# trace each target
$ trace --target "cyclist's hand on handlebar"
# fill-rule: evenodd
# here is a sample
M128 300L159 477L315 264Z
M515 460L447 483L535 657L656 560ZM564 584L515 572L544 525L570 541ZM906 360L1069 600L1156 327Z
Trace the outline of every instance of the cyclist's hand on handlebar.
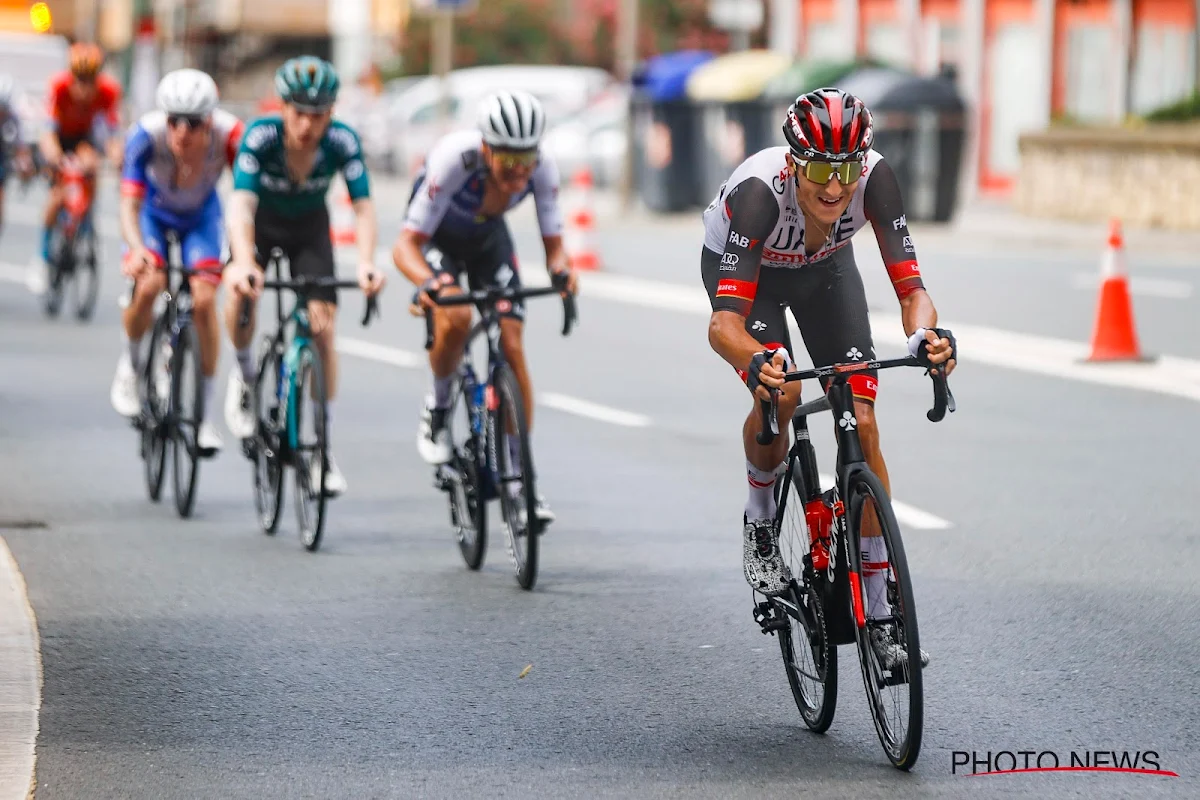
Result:
M415 316L421 316L436 307L435 299L442 286L442 282L437 275L433 275L422 283L415 292L410 310Z
M784 385L784 379L787 370L790 366L790 357L785 348L779 348L773 351L765 350L755 354L751 360L746 371L747 375L746 383L758 399L764 401L771 401L770 389L781 389Z
M134 279L140 278L156 265L156 258L152 252L142 244L129 250L122 260L122 273L124 277Z
M368 298L376 295L383 289L385 282L385 277L382 270L376 269L374 264L367 262L359 263L357 279L360 287Z
M566 265L555 269L550 270L550 274L552 282L563 282L559 284L565 286L565 292L559 292L564 298L567 294L574 295L578 294L578 279L575 270Z
M909 352L924 366L928 368L944 365L945 374L949 375L956 366L957 352L956 340L950 329L931 328L929 329L918 329L909 340Z
M225 276L229 286L234 293L242 297L248 297L257 301L262 292L263 282L263 272L255 265L238 264L234 262L226 269ZM253 276L253 283L249 280Z

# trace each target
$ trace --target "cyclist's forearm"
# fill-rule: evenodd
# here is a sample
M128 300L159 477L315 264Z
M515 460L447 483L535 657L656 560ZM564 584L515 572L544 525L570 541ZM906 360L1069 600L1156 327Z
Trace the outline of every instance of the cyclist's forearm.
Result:
M130 195L123 195L120 200L119 211L119 217L122 239L131 248L144 247L139 218L143 198Z
M421 254L421 247L425 240L420 234L410 230L402 230L393 248L393 259L400 272L415 285L420 285L433 276L433 272Z
M356 217L356 239L358 247L359 264L374 263L375 251L377 243L377 221L373 201L369 198L361 198L353 203L353 207Z
M545 252L545 256L547 269L552 272L564 269L568 266L568 260L561 236L548 236L543 238Z
M55 162L61 157L62 152L59 140L56 131L49 129L43 132L39 140L40 149L45 160L51 163Z
M919 328L931 328L936 327L938 318L936 310L927 292L922 289L913 292L901 301L903 327L906 336L910 336Z
M753 338L745 329L745 318L733 311L719 310L712 314L709 327L709 341L713 350L737 370L745 370L753 356L764 349L763 345Z
M255 233L254 218L258 200L254 193L246 191L236 191L231 195L226 214L231 256L235 262L244 264L255 263L254 237Z

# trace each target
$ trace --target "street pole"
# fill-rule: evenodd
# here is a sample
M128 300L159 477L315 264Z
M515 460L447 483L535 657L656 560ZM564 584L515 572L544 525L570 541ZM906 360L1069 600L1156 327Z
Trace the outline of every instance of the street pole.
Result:
M451 118L449 76L453 65L454 11L440 9L435 11L433 26L432 58L434 73L439 77L440 95L438 121L443 131L447 130Z
M631 81L637 64L637 36L639 9L639 0L621 0L617 24L616 72L619 79L628 85L631 90L629 107L626 119L626 151L619 186L620 199L623 212L627 213L632 210L634 191L634 146L635 128L634 123Z

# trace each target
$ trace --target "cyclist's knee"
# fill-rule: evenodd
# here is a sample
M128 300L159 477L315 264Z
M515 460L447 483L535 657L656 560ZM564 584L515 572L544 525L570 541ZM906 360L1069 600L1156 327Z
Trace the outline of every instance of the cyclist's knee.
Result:
M854 404L854 409L859 437L864 450L869 453L879 449L879 436L873 403L856 400Z
M216 285L200 279L193 279L192 284L193 306L195 315L207 317L215 312L216 302Z
M438 334L459 337L465 336L469 330L472 318L470 306L446 306L438 308L435 314L435 329Z
M151 306L154 301L166 288L165 272L157 270L147 271L142 277L137 278L134 294L134 302L140 306Z
M318 343L323 345L332 340L336 317L336 308L334 304L322 301L310 301L308 305L309 323L314 336L318 341Z

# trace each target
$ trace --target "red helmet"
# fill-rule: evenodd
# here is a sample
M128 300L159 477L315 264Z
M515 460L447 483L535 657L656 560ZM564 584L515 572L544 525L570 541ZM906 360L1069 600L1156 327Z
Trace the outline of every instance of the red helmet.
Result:
M788 109L783 131L787 142L794 156L806 160L839 161L861 157L870 147L873 140L872 119L870 112L857 97L835 88L824 88L799 96Z

